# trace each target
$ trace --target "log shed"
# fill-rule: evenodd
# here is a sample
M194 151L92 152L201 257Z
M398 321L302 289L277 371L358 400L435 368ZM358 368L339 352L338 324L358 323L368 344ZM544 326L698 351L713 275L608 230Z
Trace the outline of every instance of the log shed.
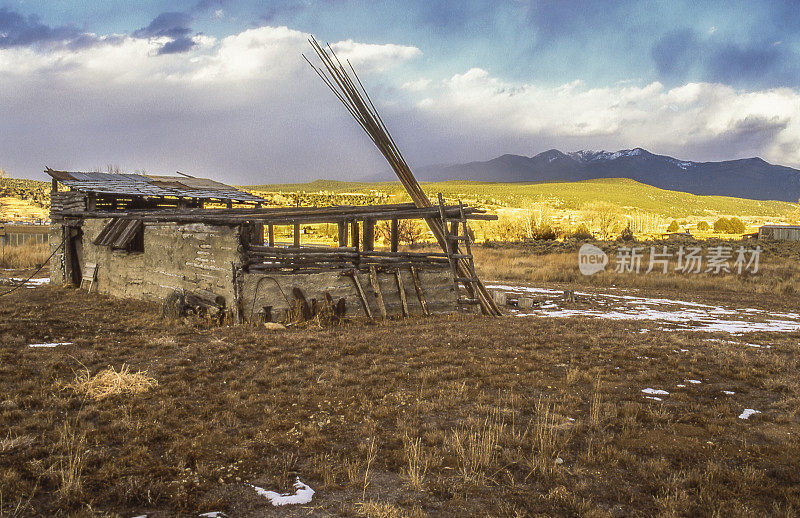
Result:
M356 317L385 318L457 311L465 297L460 293L456 265L464 256L456 249L433 253L398 251L397 222L405 219L462 221L465 232L467 220L496 218L476 208L442 202L437 206L419 207L414 204L314 207L266 207L266 201L252 194L203 178L58 171L46 168L53 181L50 246L63 248L51 260L51 281L58 284L69 283L79 286L90 264L96 291L120 297L159 301L191 301L198 306L226 312L236 322L280 321L297 315L300 307L307 316L329 311ZM339 230L335 246L306 243L301 233L302 225L329 223ZM375 224L387 220L392 231L386 250L375 248ZM291 241L284 243L275 240L278 228L291 232Z

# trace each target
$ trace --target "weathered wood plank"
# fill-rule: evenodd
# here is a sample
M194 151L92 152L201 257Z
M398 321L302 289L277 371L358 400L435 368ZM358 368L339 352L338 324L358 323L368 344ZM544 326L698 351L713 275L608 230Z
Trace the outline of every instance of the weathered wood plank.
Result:
M369 266L370 277L370 281L373 289L375 293L378 305L379 310L383 319L387 319L388 316L385 304L376 269L374 265Z
M354 282L356 289L358 295L361 301L364 311L368 318L372 319L373 315L367 300L366 295L355 271L349 273Z
M406 295L402 279L400 269L395 270L395 275L398 288L398 291L401 302L402 313L404 317L408 317L410 314L406 297Z
M416 292L424 315L429 317L430 313L428 307L427 302L424 295L416 266L411 266L410 268L415 287Z

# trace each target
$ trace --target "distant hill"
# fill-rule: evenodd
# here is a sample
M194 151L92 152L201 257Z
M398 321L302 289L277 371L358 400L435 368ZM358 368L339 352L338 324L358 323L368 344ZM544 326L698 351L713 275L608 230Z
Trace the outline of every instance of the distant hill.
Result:
M574 182L528 183L458 181L436 182L421 182L423 189L433 200L438 192L451 199L460 199L467 203L483 206L505 205L511 207L523 207L532 202L544 201L557 207L569 210L579 210L588 203L600 201L612 203L630 211L642 211L676 218L692 216L710 217L717 215L757 216L781 219L797 209L796 204L779 201L766 201L720 196L700 196L687 193L660 189L628 179L600 179ZM308 183L259 185L243 187L256 192L263 191L302 192L361 193L380 192L400 196L394 200L407 200L407 196L399 181L389 182L346 182L330 180L318 180Z
M433 166L414 169L418 179L430 181L467 180L490 182L569 182L606 178L626 178L659 188L701 195L718 195L761 200L776 200L796 202L800 196L800 170L768 163L760 158L754 158L717 162L693 162L651 153L641 148L613 152L601 151L581 151L566 153L553 149L531 157L507 154L488 161L444 166Z

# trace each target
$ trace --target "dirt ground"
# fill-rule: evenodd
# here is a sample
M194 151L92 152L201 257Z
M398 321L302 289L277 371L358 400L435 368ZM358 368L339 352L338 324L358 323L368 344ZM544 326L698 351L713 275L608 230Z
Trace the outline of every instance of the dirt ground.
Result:
M367 324L271 331L250 327L213 327L201 321L162 321L158 306L44 285L17 291L0 299L0 515L5 516L191 516L220 511L229 516L713 516L796 515L800 510L800 331L742 334L666 328L654 321L529 316L495 319L467 315ZM92 399L75 390L76 376L124 366L157 380L158 385L140 393ZM797 297L710 293L707 302L771 311L797 308ZM310 504L274 507L249 485L287 492L297 477L316 491ZM747 419L739 418L747 408L759 411ZM41 343L61 343L54 347L29 347Z

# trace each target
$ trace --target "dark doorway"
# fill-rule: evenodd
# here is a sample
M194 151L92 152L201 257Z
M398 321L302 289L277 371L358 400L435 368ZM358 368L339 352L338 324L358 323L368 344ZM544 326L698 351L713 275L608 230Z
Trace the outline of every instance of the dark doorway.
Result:
M66 258L65 265L67 278L76 286L80 286L82 278L83 258L83 250L82 241L83 233L81 228L76 226L69 226L64 229L67 234L66 239Z

